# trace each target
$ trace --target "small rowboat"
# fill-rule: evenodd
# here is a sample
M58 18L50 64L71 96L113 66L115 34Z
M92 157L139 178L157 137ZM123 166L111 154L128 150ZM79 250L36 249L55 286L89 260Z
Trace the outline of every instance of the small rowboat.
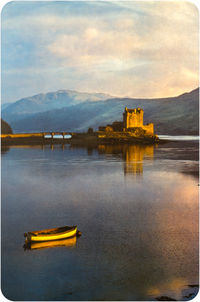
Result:
M82 232L78 231L77 226L65 226L63 227L55 228L51 229L47 229L43 230L24 233L24 237L26 237L26 242L32 242L32 241L36 242L47 241L63 239L69 238L77 235L81 235L81 233Z

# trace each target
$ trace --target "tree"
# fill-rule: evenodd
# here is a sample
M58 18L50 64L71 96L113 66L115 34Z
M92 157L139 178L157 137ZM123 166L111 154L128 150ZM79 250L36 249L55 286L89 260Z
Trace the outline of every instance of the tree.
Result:
M11 127L7 122L2 119L1 120L1 133L4 134L12 134L13 132Z

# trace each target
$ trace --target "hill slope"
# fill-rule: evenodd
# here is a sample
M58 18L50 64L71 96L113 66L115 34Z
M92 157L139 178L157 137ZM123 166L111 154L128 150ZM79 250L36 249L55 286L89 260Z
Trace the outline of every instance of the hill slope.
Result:
M115 98L104 101L95 101L74 103L61 109L57 109L34 113L28 112L9 112L9 106L2 112L2 116L10 123L14 131L24 132L57 130L58 131L84 131L91 127L97 129L99 125L103 125L118 120L122 120L122 115L125 106L131 108L140 107L144 109L144 123L153 122L155 125L155 132L159 134L183 134L187 135L192 134L198 134L199 104L199 88L189 93L186 93L177 97L157 99L143 99L121 98Z

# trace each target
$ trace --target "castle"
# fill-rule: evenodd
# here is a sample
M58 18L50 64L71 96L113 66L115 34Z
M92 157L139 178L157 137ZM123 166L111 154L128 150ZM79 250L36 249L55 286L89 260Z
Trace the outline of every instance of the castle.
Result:
M123 115L123 122L116 121L111 124L104 127L100 126L98 131L104 131L108 132L113 131L134 132L139 128L143 130L145 134L150 135L154 135L154 124L152 123L144 125L143 122L143 116L144 112L142 108L128 109L126 106Z
M127 107L125 107L125 110L123 114L123 127L124 125L123 131L128 131L133 129L134 128L139 127L145 130L146 134L154 135L154 125L155 124L151 123L144 125L143 122L143 116L144 112L143 109L139 108L131 109L127 109Z

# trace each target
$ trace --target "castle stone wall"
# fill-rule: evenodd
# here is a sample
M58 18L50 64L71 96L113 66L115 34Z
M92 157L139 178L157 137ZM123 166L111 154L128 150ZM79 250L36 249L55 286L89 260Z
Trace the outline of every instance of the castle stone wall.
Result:
M146 134L153 135L154 135L154 124L152 123L150 123L146 125L145 126L144 124L142 128L146 131Z
M129 109L125 108L125 110L123 114L123 118L124 126L125 129L136 127L142 127L143 125L143 110L139 108L135 109Z

